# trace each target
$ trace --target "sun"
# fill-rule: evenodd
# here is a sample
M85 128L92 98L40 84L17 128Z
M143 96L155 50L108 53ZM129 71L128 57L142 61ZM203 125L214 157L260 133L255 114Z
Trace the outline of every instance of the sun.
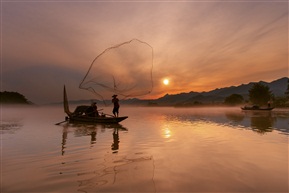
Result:
M164 85L169 85L169 80L168 79L164 79L163 82Z

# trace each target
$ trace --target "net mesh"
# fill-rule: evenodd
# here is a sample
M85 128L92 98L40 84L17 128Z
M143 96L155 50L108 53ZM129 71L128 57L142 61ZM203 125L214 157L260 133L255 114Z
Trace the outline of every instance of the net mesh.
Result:
M110 47L106 49L94 59L79 86L80 89L88 90L94 94L98 100L102 100L105 104L105 100L110 99L113 94L117 94L120 99L139 97L151 93L153 86L152 72L153 68L153 61L154 57L153 52L153 47L146 42L136 39L132 39L132 40Z

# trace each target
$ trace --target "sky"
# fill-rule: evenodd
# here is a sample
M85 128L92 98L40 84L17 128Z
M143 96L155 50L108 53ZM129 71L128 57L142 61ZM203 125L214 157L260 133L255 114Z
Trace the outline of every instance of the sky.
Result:
M284 77L288 77L288 0L280 1L276 0L268 1L255 0L249 1L241 0L237 1L229 0L218 1L214 0L206 1L102 1L35 0L1 0L1 91L15 91L21 93L29 100L37 104L43 104L62 101L62 95L63 85L66 85L69 100L88 99L96 97L92 92L78 88L94 59L108 48L135 39L145 42L153 48L153 66L152 70L153 88L151 93L138 98L157 98L167 94L173 94L194 91L199 92L254 82L262 80L269 82ZM121 71L122 66L111 64L110 67ZM144 82L141 75L134 78L140 82ZM167 79L166 85L162 82Z

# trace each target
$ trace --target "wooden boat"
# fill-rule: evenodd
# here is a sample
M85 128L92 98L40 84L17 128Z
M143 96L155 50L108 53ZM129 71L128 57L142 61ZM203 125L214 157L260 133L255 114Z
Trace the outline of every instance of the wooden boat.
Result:
M97 123L107 123L109 124L118 123L128 118L128 116L118 117L113 117L115 116L105 114L100 116L92 117L79 113L79 111L70 112L68 102L66 91L66 89L64 85L63 98L64 111L68 116L67 118L66 116L66 121L74 122L78 122ZM76 107L76 110L81 108L78 108L83 106Z
M273 107L260 107L256 105L252 105L254 106L245 106L240 108L243 110L258 111L270 111L275 108Z

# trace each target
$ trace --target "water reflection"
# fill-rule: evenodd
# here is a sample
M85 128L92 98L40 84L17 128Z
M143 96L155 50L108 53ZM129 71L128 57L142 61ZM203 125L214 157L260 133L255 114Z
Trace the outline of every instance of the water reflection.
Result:
M262 134L266 133L267 132L272 132L273 130L273 119L272 121L271 117L251 117L251 129L256 132Z
M114 128L113 137L113 142L111 148L113 151L113 153L117 153L117 151L119 148L119 136L118 129L116 128Z
M140 151L127 153L126 150L119 152L120 146L120 136L123 131L127 131L129 130L119 124L106 125L100 124L86 125L88 124L67 124L63 126L61 149L61 154L66 161L61 162L63 166L62 170L69 168L71 169L65 172L61 171L60 174L64 175L71 172L76 174L78 187L77 192L100 192L104 191L109 192L126 192L128 186L132 193L133 192L138 192L142 191L149 192L155 192L154 175L155 166L154 165L154 159L152 155ZM90 145L94 145L98 138L100 142L98 146L98 151L88 151L86 147L78 144L84 148L77 148L74 152L66 155L65 152L69 136L75 139L81 137L90 136ZM111 138L108 138L113 141L110 144L111 153L106 150L109 148L103 148L102 144L109 144L103 141L108 137L102 134L107 131L111 132ZM142 182L147 185L143 187Z
M67 128L64 128L62 134L62 141L61 145L62 143L61 150L61 155L63 156L65 153L66 144L67 140L68 132L67 133Z
M171 114L167 115L167 121L180 122L183 124L187 123L192 124L199 122L211 122L222 125L226 126L230 126L232 128L240 128L249 129L259 134L265 134L269 132L276 131L280 131L281 134L289 135L288 121L289 119L289 112L282 111L278 112L279 111L265 112L254 112L250 111L246 112L238 110L231 110L225 111L223 110L219 112L217 111L208 112L203 110L204 111L200 110L196 111L192 111L187 113L177 114L179 113ZM166 129L164 129L164 133L166 133ZM164 134L165 138L168 135Z
M225 114L226 116L229 121L228 123L231 123L231 125L235 125L236 123L241 126L245 128L250 129L260 134L264 134L267 132L272 132L277 118L273 116L272 112L248 112L238 113L234 113L230 112L232 113L227 113Z
M163 130L163 137L166 138L170 138L172 134L171 135L171 131L167 125Z
M154 175L155 169L153 156L135 153L136 154L121 157L117 158L115 157L107 156L104 160L104 162L100 163L95 167L91 171L78 173L77 176L82 177L78 182L78 191L83 192L127 192L127 190L131 190L128 192L156 192L156 189L154 179Z
M112 137L113 141L111 147L111 151L112 149L113 153L117 153L119 148L119 131L127 131L129 130L119 124L84 124L76 123L70 124L72 123L68 123L63 125L62 138L62 143L61 154L64 155L68 136L68 132L72 132L68 129L73 129L73 133L75 137L90 136L90 143L91 147L96 143L97 137L97 133L99 130L104 133L105 129L113 129Z
M0 134L13 134L17 131L22 127L22 124L18 123L20 122L10 121L5 121L1 120L0 129Z
M232 122L238 123L243 121L245 117L243 114L237 113L225 113L225 114L228 119L229 120L234 121Z

